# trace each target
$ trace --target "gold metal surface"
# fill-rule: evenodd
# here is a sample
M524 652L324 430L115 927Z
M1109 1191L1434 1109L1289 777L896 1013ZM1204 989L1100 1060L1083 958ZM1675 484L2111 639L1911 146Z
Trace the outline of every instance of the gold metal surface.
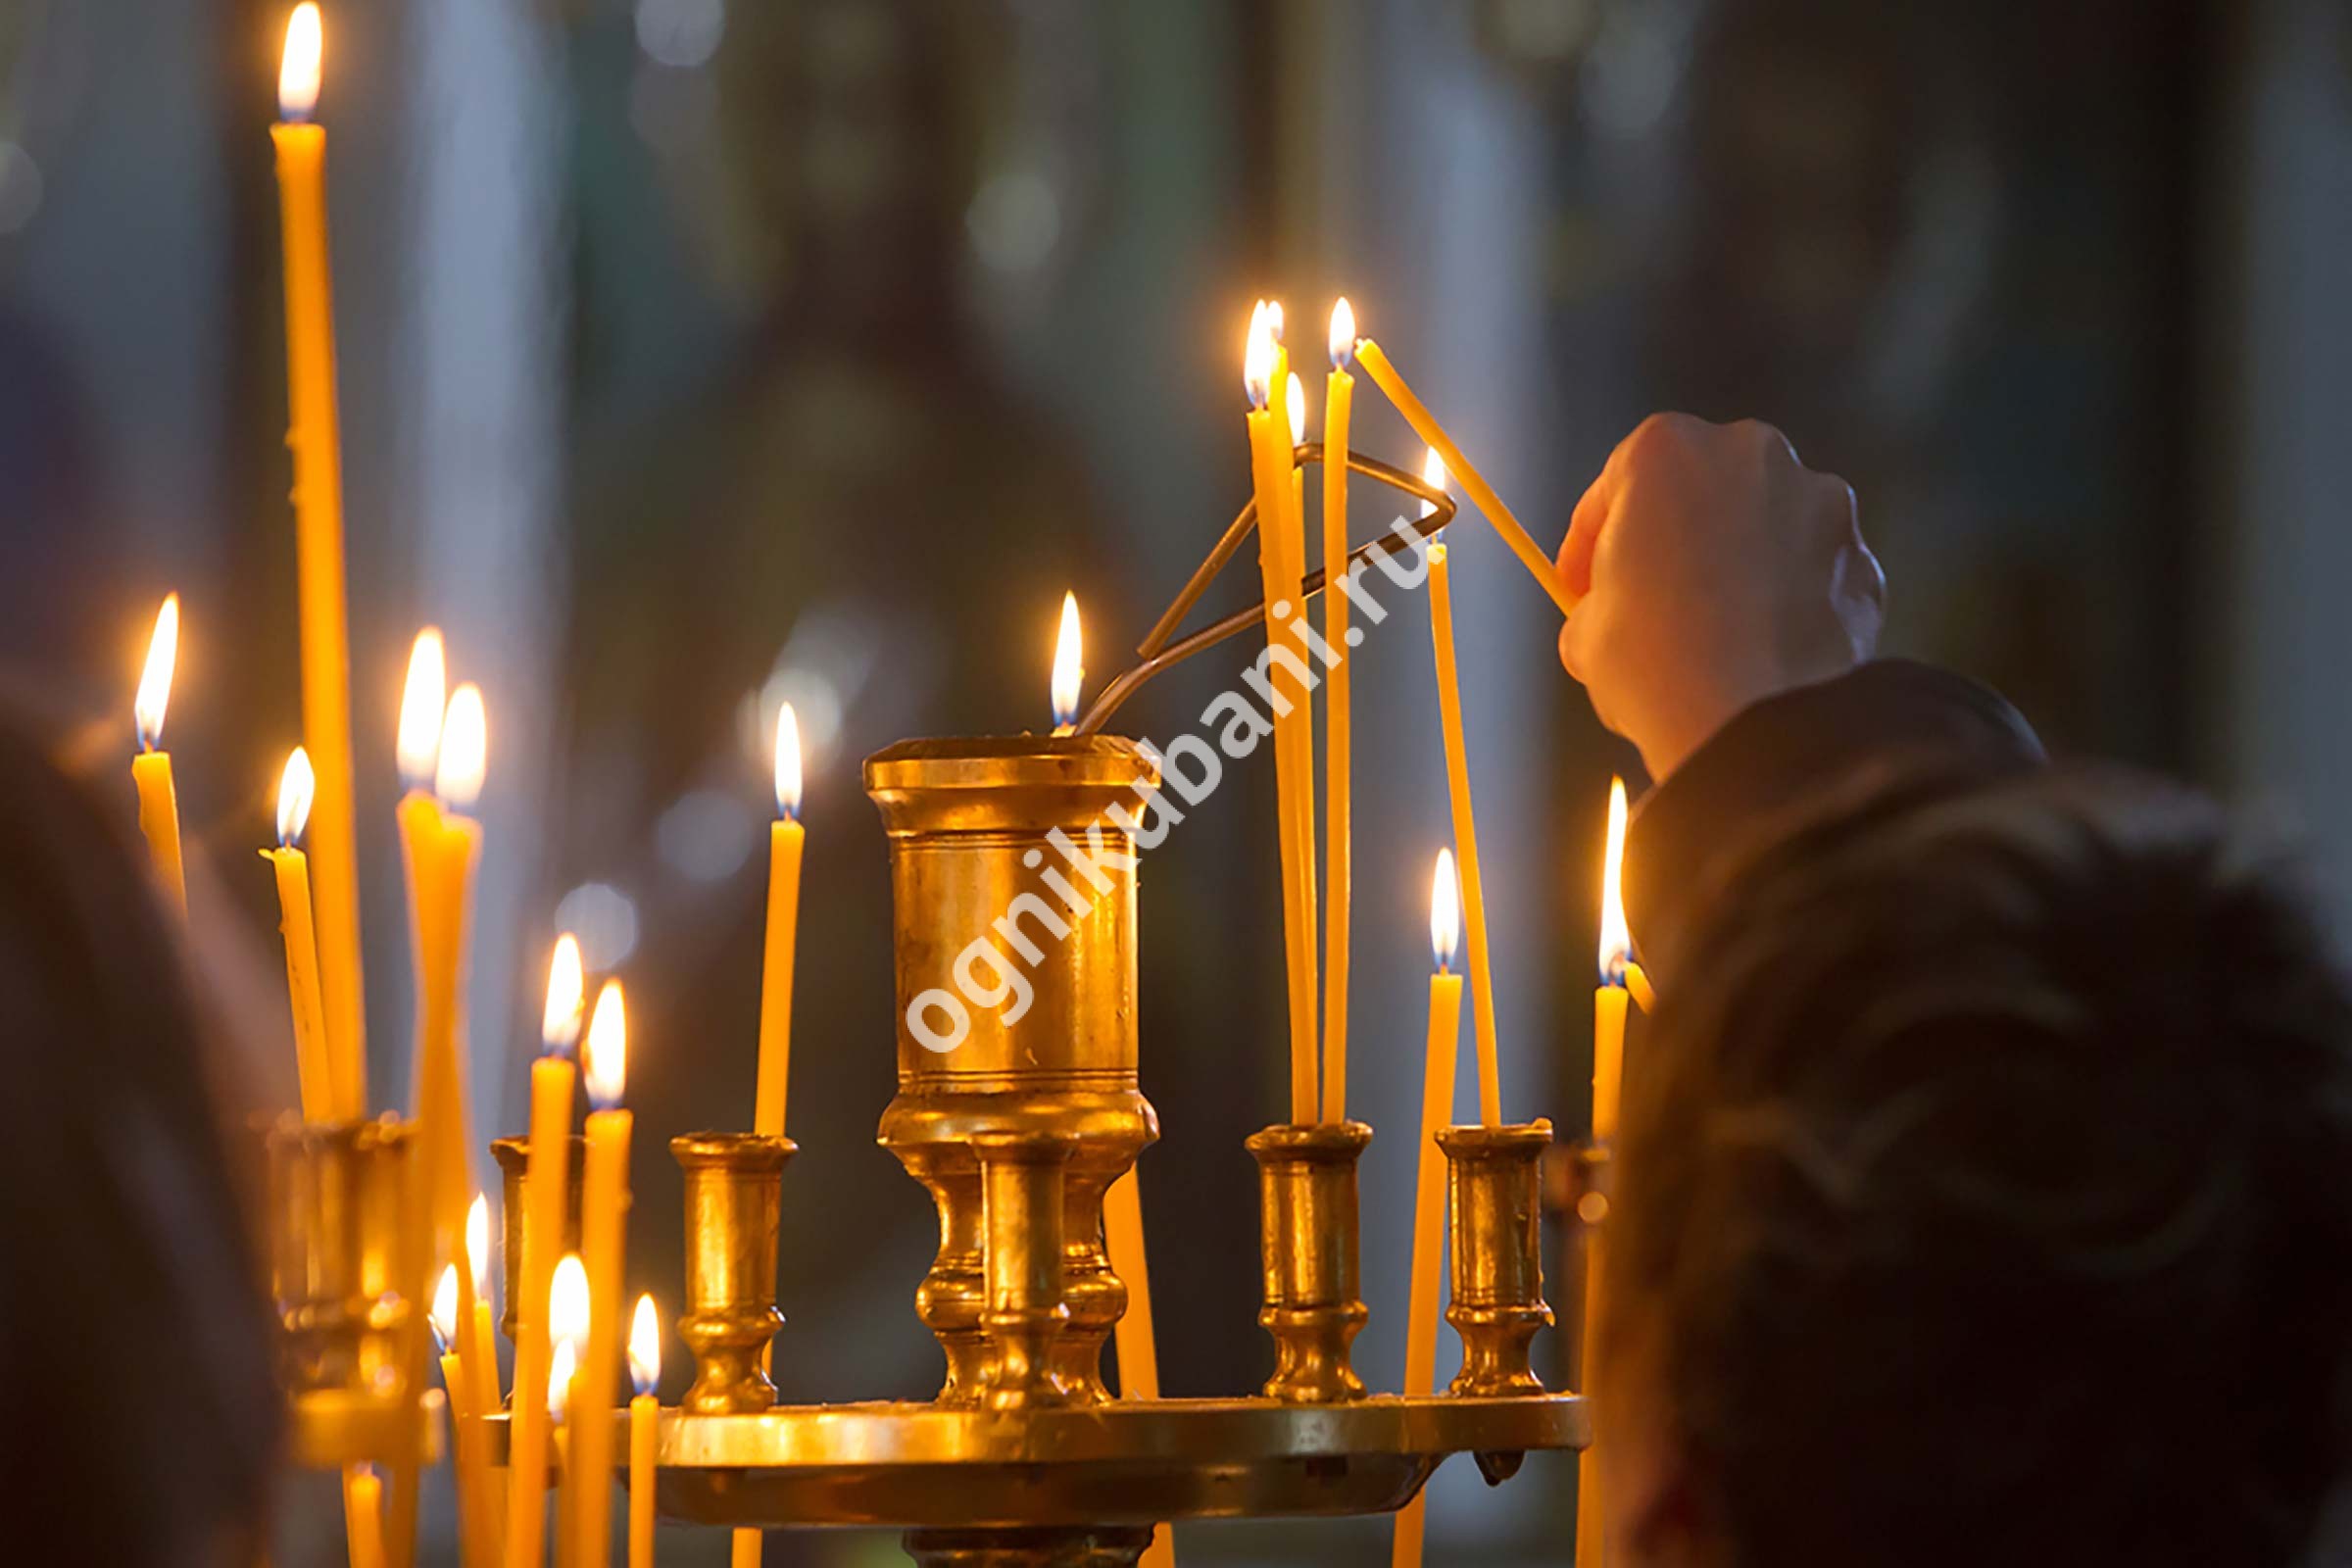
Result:
M1368 1124L1352 1121L1331 1124L1271 1126L1246 1141L1260 1169L1261 1245L1264 1301L1258 1320L1276 1342L1277 1365L1262 1391L1267 1397L1290 1403L1330 1403L1363 1398L1366 1390L1350 1363L1350 1345L1369 1317L1360 1297L1357 1163L1373 1133Z
M267 1126L269 1243L270 1291L282 1324L280 1378L296 1397L324 1393L398 1409L403 1393L402 1335L411 1311L406 1286L416 1273L405 1256L403 1216L414 1127L395 1118L307 1124L291 1112Z
M1436 1136L1448 1160L1451 1301L1446 1316L1461 1338L1465 1360L1449 1391L1455 1396L1485 1397L1539 1394L1544 1386L1530 1365L1530 1343L1553 1318L1544 1298L1540 1238L1542 1161L1553 1135L1549 1121L1541 1119L1530 1124L1496 1127L1457 1126L1441 1129Z
M1071 1133L1051 1130L977 1134L970 1143L981 1168L986 1290L982 1328L999 1352L981 1367L983 1401L997 1411L1069 1402L1073 1392L1052 1360L1053 1348L1071 1317L1064 1296L1064 1171L1078 1144Z
M821 1525L1000 1531L1146 1525L1167 1520L1372 1514L1401 1507L1448 1453L1577 1448L1591 1440L1586 1406L1572 1395L1487 1399L1370 1397L1339 1405L1290 1405L1264 1399L1171 1399L993 1411L903 1402L779 1407L759 1414L705 1416L665 1409L658 1427L658 1488L663 1517L709 1526ZM506 1417L487 1423L493 1461L504 1463Z
M782 1169L798 1147L788 1138L748 1133L704 1132L673 1138L670 1148L684 1174L686 1259L685 1305L677 1330L696 1358L698 1375L682 1405L699 1414L764 1411L776 1404L776 1391L765 1370L767 1347L784 1320L775 1303Z
M491 1150L502 1173L502 1243L504 1277L509 1283L500 1319L501 1331L512 1344L516 1332L517 1286L523 1277L523 1240L530 1208L525 1197L529 1184L527 1172L529 1138L504 1137L492 1141ZM565 1161L566 1178L564 1236L552 1255L558 1257L579 1250L581 1243L582 1200L586 1141L584 1135L572 1134Z
M354 1464L368 1463L390 1467L401 1463L403 1444L418 1433L399 1401L334 1390L317 1390L294 1395L289 1400L286 1439L286 1461L301 1469L339 1470ZM428 1467L443 1458L446 1401L443 1390L429 1389L422 1394L421 1448L414 1460Z
M941 1217L941 1248L916 1297L918 1314L939 1340L948 1362L941 1403L972 1407L1024 1381L1000 1365L1009 1343L989 1327L990 1249L977 1140L994 1135L1066 1135L1073 1147L1059 1169L1062 1319L1018 1353L1041 1354L1049 1377L1029 1383L1032 1395L1056 1387L1080 1402L1108 1401L1101 1351L1128 1299L1102 1245L1102 1196L1157 1135L1156 1118L1137 1087L1136 881L1131 835L1105 816L1115 806L1135 819L1158 776L1135 743L1110 737L1020 737L904 742L866 760L864 780L883 816L891 850L898 1018L898 1094L880 1121L879 1140L931 1194ZM957 999L969 1031L951 1051L929 1050L906 1022L910 1005L931 992ZM990 995L1015 970L1031 996L991 1008L963 998L958 966Z

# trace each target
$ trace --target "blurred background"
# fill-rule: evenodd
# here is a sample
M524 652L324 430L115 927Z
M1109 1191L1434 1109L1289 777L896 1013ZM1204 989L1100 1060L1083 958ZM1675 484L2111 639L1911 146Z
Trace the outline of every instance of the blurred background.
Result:
M1809 463L1849 476L1892 582L1888 644L1994 680L2060 749L2175 769L2300 825L2352 919L2352 7L2335 0L349 0L328 6L326 76L374 1095L405 1104L412 1007L392 812L394 713L411 634L435 621L491 711L488 844L471 969L476 1128L516 1132L548 945L566 926L630 989L639 1147L629 1288L678 1295L676 1131L749 1125L773 714L796 704L810 775L778 1379L792 1400L931 1394L941 1365L910 1299L937 1239L929 1200L871 1141L893 1082L890 917L881 827L858 781L861 757L906 735L1043 730L1059 597L1077 591L1099 689L1248 493L1239 354L1251 299L1281 296L1304 373L1340 291L1546 543L1617 437L1652 407L1777 421ZM280 0L0 0L0 681L70 727L94 769L120 766L154 603L176 587L186 614L172 723L201 938L240 1030L254 1104L293 1098L265 844L278 765L299 732L272 120ZM1250 1131L1284 1114L1271 773L1255 768L1185 821L1144 874L1143 1077L1164 1128L1142 1169L1166 1392L1242 1393L1263 1378ZM1474 519L1457 537L1464 696L1487 854L1507 1112L1584 1124L1598 844L1609 773L1636 768L1553 661L1556 612ZM1411 601L1358 654L1353 1111L1382 1130L1364 1166L1367 1378L1398 1382L1431 861L1447 826L1426 617ZM1432 1562L1564 1561L1574 1465L1544 1456L1495 1494L1459 1461L1433 1484ZM1386 1552L1385 1523L1187 1528L1187 1561L1358 1563ZM1144 691L1116 727L1165 740L1233 677L1239 643ZM339 1536L330 1486L292 1496L281 1562L328 1561ZM776 1535L771 1564L894 1562L888 1537ZM1355 444L1409 465L1419 449L1363 381ZM723 1561L723 1535L665 1530L665 1561ZM1359 488L1359 538L1395 511Z

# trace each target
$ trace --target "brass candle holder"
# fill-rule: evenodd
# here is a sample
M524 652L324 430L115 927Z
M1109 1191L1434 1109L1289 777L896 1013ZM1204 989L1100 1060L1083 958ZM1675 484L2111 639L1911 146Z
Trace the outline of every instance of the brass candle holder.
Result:
M867 760L863 778L886 822L893 879L898 1030L898 1094L882 1117L878 1138L930 1192L941 1215L942 1245L915 1301L948 1359L939 1403L966 1407L996 1402L1012 1391L1096 1404L1111 1399L1101 1371L1102 1350L1128 1300L1102 1246L1102 1194L1157 1135L1156 1118L1138 1088L1136 899L1132 837L1104 815L1113 806L1137 812L1157 772L1134 742L1111 737L1026 737L903 742ZM1071 1147L1051 1177L1060 1192L1058 1319L991 1328L991 1285L1040 1261L991 1256L1025 1243L1015 1231L987 1223L981 1148L998 1135L1066 1137ZM1044 1368L1007 1366L1007 1357L1043 1356ZM910 1009L935 1030L931 1041L917 1036ZM1028 993L1025 1007L1007 977L1016 971ZM985 1005L966 994L1001 995L1002 1005ZM1034 1232L1024 1246L1033 1255L1046 1238ZM1052 1300L1019 1309L1051 1316ZM1037 1212L1034 1192L1016 1205ZM1044 1270L1025 1276L1042 1291Z
M295 1396L334 1395L390 1404L398 1400L405 1382L400 1343L412 1309L403 1287L415 1271L406 1266L403 1217L414 1128L394 1118L306 1124L290 1112L270 1125L266 1133L270 1286L282 1324L281 1376Z
M1435 1135L1448 1161L1451 1303L1446 1315L1463 1342L1464 1361L1448 1392L1458 1397L1491 1397L1542 1394L1544 1386L1532 1369L1530 1348L1535 1336L1553 1321L1544 1298L1541 1250L1542 1162L1553 1136L1550 1122L1541 1119L1529 1124L1496 1127L1455 1126L1442 1129Z
M680 1407L698 1414L749 1413L771 1409L778 1396L766 1369L768 1347L784 1321L775 1300L783 1167L798 1148L789 1138L749 1133L703 1132L673 1138L670 1148L684 1175L686 1257L685 1307L676 1327L697 1361L697 1377Z
M503 1137L492 1141L491 1150L502 1175L501 1245L504 1274L508 1284L500 1319L500 1330L512 1344L516 1337L518 1286L523 1277L524 1235L527 1227L528 1159L530 1141L527 1137ZM574 1133L568 1141L563 1235L552 1255L558 1257L579 1250L581 1244L582 1205L586 1138Z
M1357 1161L1373 1136L1370 1126L1350 1121L1328 1124L1271 1126L1250 1137L1246 1146L1259 1164L1264 1302L1258 1320L1275 1342L1278 1362L1262 1391L1267 1397L1290 1403L1333 1403L1362 1398L1366 1389L1351 1365L1351 1344L1369 1316L1360 1295Z
M981 1171L986 1295L981 1326L999 1351L981 1367L984 1402L999 1411L1070 1402L1073 1391L1052 1353L1072 1315L1065 1298L1064 1172L1078 1146L1074 1134L1059 1130L979 1133L970 1142Z

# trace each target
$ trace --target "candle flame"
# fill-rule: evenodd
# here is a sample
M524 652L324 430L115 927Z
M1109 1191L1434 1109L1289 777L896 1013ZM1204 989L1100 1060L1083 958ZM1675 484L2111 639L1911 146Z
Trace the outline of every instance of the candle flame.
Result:
M547 1050L560 1054L568 1054L579 1039L584 992L584 981L580 950L576 937L567 931L557 939L552 956L543 1016L542 1041Z
M486 776L486 712L481 693L477 685L467 682L451 694L443 719L434 779L434 791L445 807L460 813L470 809L478 801Z
M281 119L294 122L308 121L316 108L321 80L322 29L318 7L311 0L302 0L289 17L282 49L278 90Z
M1275 355L1274 329L1270 322L1268 302L1260 299L1253 310L1246 341L1244 361L1244 382L1250 406L1254 410L1262 410L1268 407Z
M601 1110L611 1110L619 1104L625 1086L627 1045L626 1010L622 988L618 981L607 980L601 988L587 1031L583 1061L586 1091L591 1103Z
M1075 724L1079 711L1084 676L1081 621L1074 592L1065 592L1052 668L1051 698L1056 733Z
M1449 475L1444 460L1434 447L1426 451L1422 473L1423 481L1431 488L1442 492L1447 489L1449 482ZM1434 514L1438 509L1435 503L1424 500L1420 507L1420 516L1424 518Z
M1278 300L1267 300L1266 305L1266 316L1268 330L1273 343L1278 345L1285 341L1286 321L1284 308Z
M1346 370L1352 361L1356 336L1355 317L1349 301L1344 295L1335 302L1330 318L1328 349L1331 364L1335 369Z
M1306 410L1305 399L1300 379L1293 370L1287 375L1286 398L1286 411L1290 423L1290 433L1295 442L1303 435Z
M175 664L179 620L179 605L176 593L168 594L158 612L143 671L134 696L134 720L141 749L152 751L159 747Z
M552 1343L585 1344L590 1328L591 1306L589 1286L582 1261L577 1252L569 1252L560 1260L551 1278L547 1320Z
M303 835L314 801L316 784L314 770L305 749L298 746L292 750L282 770L276 808L276 832L279 846L290 848Z
M429 625L416 633L408 666L399 712L396 747L397 767L405 786L412 791L426 791L433 783L444 719L446 673L445 650L441 632Z
M572 1383L577 1369L578 1351L572 1341L566 1339L556 1345L550 1359L547 1392L547 1403L551 1420L561 1426L566 1418Z
M434 1332L444 1348L455 1345L458 1321L459 1280L455 1263L444 1268L434 1292L429 1314Z
M661 1334L658 1313L653 1296L648 1292L640 1297L635 1308L627 1344L627 1355L632 1383L636 1393L641 1396L652 1396L658 1387L661 1373Z
M489 1215L485 1194L476 1193L467 1210L465 1231L466 1252L477 1299L488 1300L490 1292Z
M1623 986L1632 948L1622 898L1622 862L1628 813L1626 791L1621 778L1613 778L1610 791L1602 879L1598 961L1602 984Z
M1459 945L1460 902L1454 858L1449 848L1441 848L1437 855L1432 887L1430 928L1435 959L1440 973L1449 972Z
M774 789L780 814L793 820L799 817L803 793L803 760L799 725L794 708L788 701L780 707L774 753Z

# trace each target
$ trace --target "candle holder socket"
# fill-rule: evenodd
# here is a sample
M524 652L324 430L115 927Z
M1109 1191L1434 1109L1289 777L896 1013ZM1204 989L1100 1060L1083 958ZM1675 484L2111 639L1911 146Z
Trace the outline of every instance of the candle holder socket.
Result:
M1000 1410L1070 1403L1078 1391L1055 1362L1054 1351L1072 1315L1066 1298L1063 1173L1079 1144L1074 1134L1055 1130L976 1134L970 1145L981 1171L986 1293L981 1324L995 1350L980 1363L979 1386L985 1405Z
M684 1175L686 1256L685 1308L676 1327L697 1361L697 1378L681 1402L681 1409L696 1414L760 1412L773 1407L778 1396L765 1368L769 1345L784 1322L775 1300L783 1167L798 1148L789 1138L749 1133L703 1132L673 1138L670 1148Z
M1529 1124L1497 1127L1456 1126L1441 1129L1435 1136L1448 1162L1451 1303L1446 1315L1463 1342L1464 1361L1448 1392L1456 1397L1496 1396L1542 1394L1544 1387L1531 1367L1530 1346L1535 1336L1553 1321L1544 1298L1541 1254L1542 1160L1553 1135L1549 1121L1541 1119Z
M524 1137L502 1137L489 1146L502 1174L502 1252L504 1276L508 1284L500 1319L501 1331L511 1343L516 1339L518 1285L523 1278L524 1236L528 1227L528 1158L530 1140ZM568 1138L563 1234L551 1254L557 1258L580 1250L581 1224L586 1138L575 1133ZM488 1287L477 1282L477 1291Z
M1267 1397L1290 1403L1334 1403L1362 1398L1366 1389L1350 1364L1351 1344L1369 1316L1360 1296L1357 1163L1373 1133L1369 1125L1350 1121L1327 1124L1271 1126L1250 1137L1246 1146L1259 1164L1264 1304L1258 1320L1276 1343L1277 1365L1262 1391Z
M281 1322L281 1376L297 1396L339 1394L369 1401L396 1401L405 1384L401 1344L412 1308L404 1288L415 1273L407 1257L405 1215L414 1126L393 1117L307 1124L291 1112L266 1125L270 1290Z

